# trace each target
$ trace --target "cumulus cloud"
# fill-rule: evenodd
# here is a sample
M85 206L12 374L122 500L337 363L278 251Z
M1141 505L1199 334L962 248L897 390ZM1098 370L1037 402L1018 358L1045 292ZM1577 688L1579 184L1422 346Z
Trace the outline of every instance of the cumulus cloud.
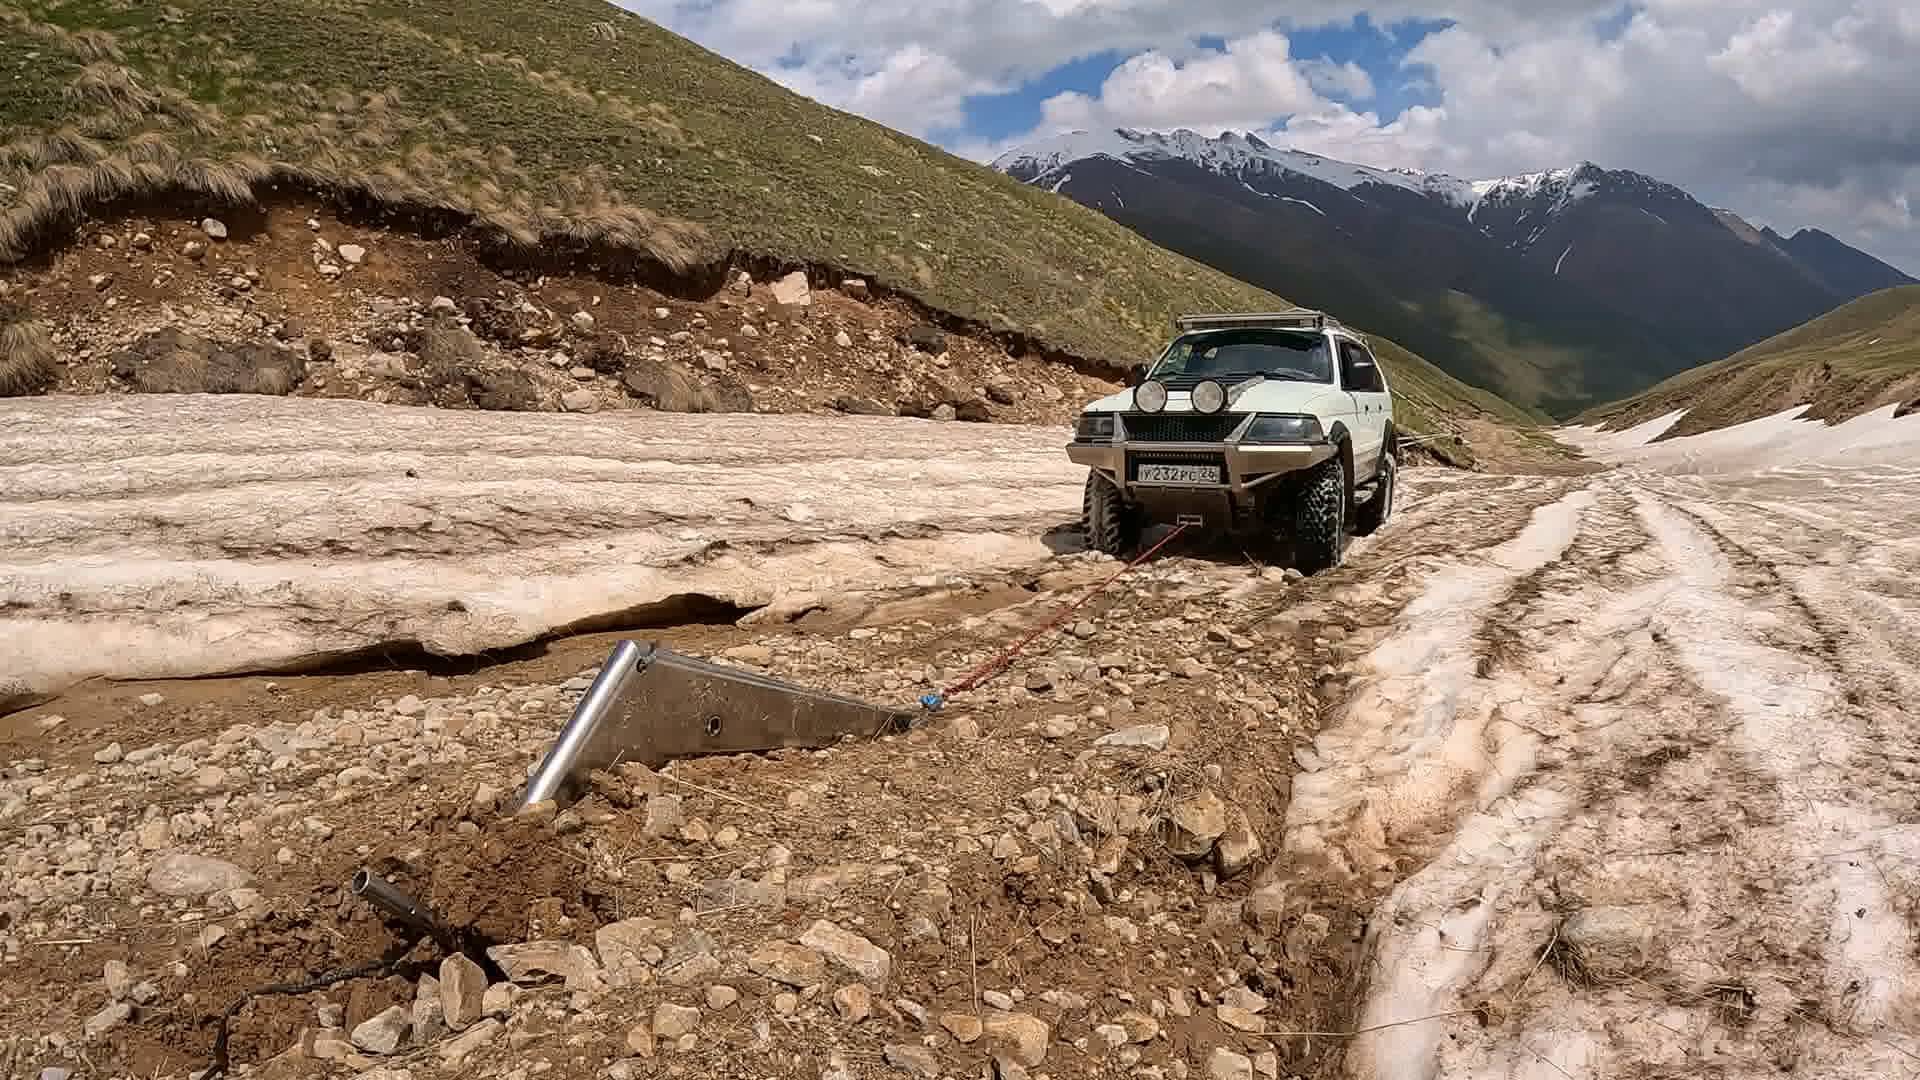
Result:
M624 0L635 10L817 98L985 159L1009 143L965 130L967 98L1014 89L1069 61L1112 51L1124 57L1095 92L1058 94L1044 101L1038 135L1066 128L1116 126L1257 130L1280 142L1355 161L1486 177L1588 160L1651 173L1778 229L1814 224L1920 273L1920 231L1909 196L1920 184L1920 10L1911 0L1507 0L1300 0L1279 16L1267 0L932 0L909 5L833 0ZM1411 49L1399 70L1363 69L1346 57L1296 56L1290 35L1299 28L1347 25L1361 13ZM1386 96L1383 87L1426 103L1388 115L1362 110Z

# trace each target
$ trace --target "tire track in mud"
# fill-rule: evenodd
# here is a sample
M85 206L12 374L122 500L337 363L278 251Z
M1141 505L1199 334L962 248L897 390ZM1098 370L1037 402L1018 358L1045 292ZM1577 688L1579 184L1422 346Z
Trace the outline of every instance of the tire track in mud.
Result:
M1820 1075L1904 1075L1913 1004L1905 990L1910 937L1894 915L1884 870L1828 841L1858 822L1816 807L1797 779L1810 766L1778 746L1809 747L1809 723L1825 723L1833 679L1808 607L1776 612L1749 603L1772 595L1764 575L1734 567L1693 520L1617 473L1533 513L1531 542L1437 568L1370 656L1341 723L1317 741L1297 782L1286 841L1290 853L1326 856L1384 892L1368 933L1370 987L1346 1067L1358 1077L1693 1075L1705 1067L1736 1077L1810 1066ZM1741 679L1759 681L1762 694L1741 694Z

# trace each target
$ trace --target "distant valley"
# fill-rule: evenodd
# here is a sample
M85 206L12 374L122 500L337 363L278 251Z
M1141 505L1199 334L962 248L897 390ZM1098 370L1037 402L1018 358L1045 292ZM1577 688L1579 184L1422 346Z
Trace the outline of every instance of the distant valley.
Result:
M1270 145L1251 135L1121 131L1071 133L1011 151L993 162L996 169L1094 208L1159 244L1304 304L1320 307L1412 348L1453 375L1520 404L1562 414L1629 395L1681 371L1720 358L1873 291L1914 282L1908 275L1814 228L1784 236L1704 204L1682 189L1641 174L1589 164L1487 181L1371 168Z

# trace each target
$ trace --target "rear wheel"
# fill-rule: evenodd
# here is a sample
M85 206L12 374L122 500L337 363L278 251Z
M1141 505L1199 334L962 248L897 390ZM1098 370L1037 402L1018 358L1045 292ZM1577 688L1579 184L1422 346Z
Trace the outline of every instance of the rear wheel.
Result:
M1088 546L1109 555L1120 556L1131 554L1138 545L1140 534L1139 517L1126 505L1119 487L1098 471L1090 471L1083 498L1083 510Z
M1373 534L1384 524L1392 512L1397 486L1397 468L1394 456L1390 449L1384 452L1376 474L1373 495L1367 502L1355 507L1355 531L1357 535L1365 536Z
M1307 574L1336 567L1343 557L1347 533L1347 480L1342 460L1337 456L1316 468L1301 490L1295 512L1293 535L1299 568Z

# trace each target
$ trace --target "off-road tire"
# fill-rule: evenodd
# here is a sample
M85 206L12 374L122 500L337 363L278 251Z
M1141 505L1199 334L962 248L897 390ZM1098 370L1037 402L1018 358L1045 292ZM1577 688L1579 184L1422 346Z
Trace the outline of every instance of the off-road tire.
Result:
M1141 531L1137 514L1127 507L1119 488L1098 471L1090 471L1083 496L1083 520L1088 546L1109 555L1123 556L1132 554L1138 545Z
M1356 535L1369 536L1378 530L1390 517L1397 492L1397 462L1390 446L1384 450L1376 472L1374 493L1368 501L1357 506L1354 511L1354 531Z
M1347 534L1348 483L1342 459L1335 457L1314 470L1300 491L1295 510L1293 538L1298 568L1307 574L1337 567L1343 558Z

